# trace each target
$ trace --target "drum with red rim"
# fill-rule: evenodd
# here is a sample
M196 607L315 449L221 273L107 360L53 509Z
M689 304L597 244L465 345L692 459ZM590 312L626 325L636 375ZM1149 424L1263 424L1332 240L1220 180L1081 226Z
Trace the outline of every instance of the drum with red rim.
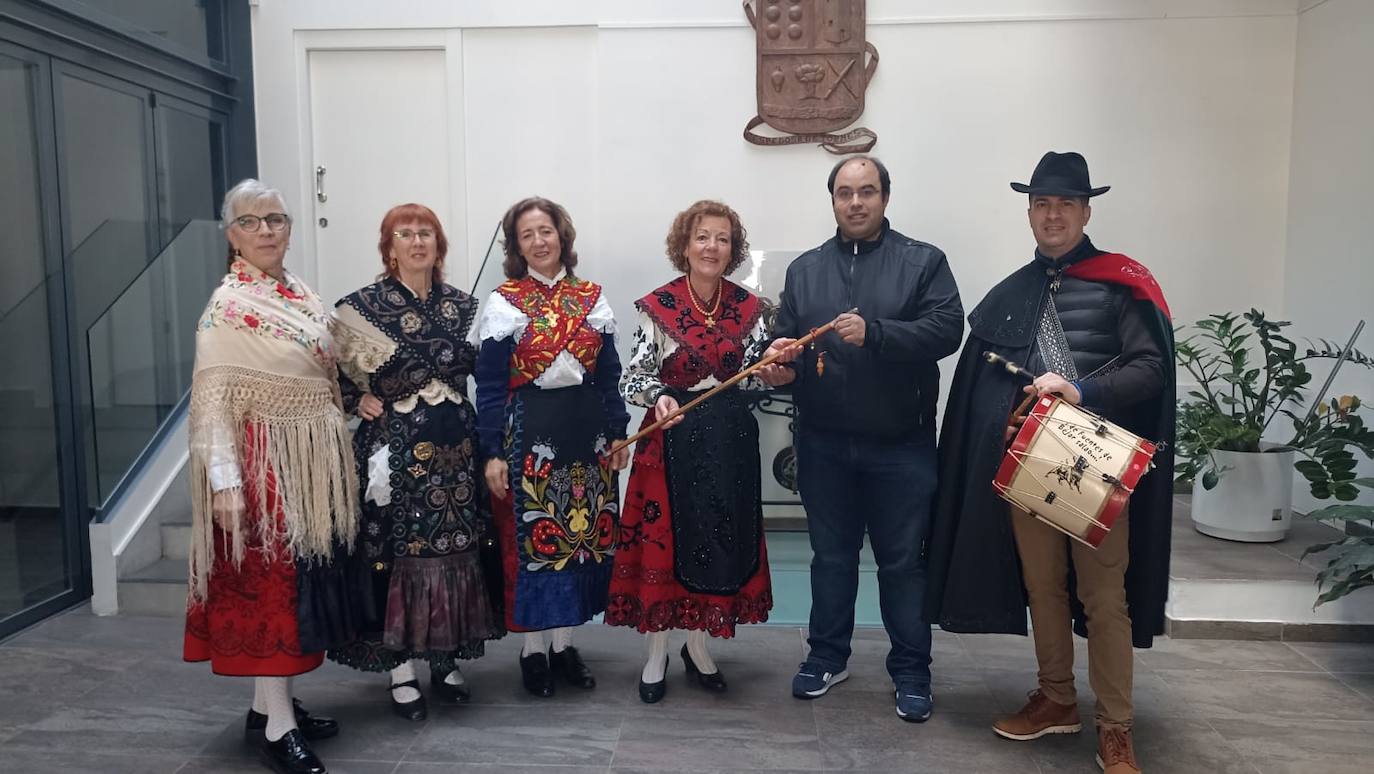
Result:
M1133 434L1115 424L1050 394L1039 397L1013 440L992 483L1000 496L1074 539L1096 549L1103 541L1126 505L1140 478L1151 469L1156 444Z

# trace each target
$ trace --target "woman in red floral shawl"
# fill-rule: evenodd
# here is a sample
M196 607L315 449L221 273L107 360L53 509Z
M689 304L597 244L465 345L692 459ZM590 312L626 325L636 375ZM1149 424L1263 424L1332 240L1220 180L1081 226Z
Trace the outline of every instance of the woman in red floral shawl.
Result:
M736 624L766 622L772 601L762 523L757 423L739 389L766 389L766 383L752 376L638 442L623 512L606 617L608 625L634 626L649 636L649 655L640 680L639 695L646 704L659 701L665 693L669 629L686 629L690 633L680 653L688 676L710 691L725 692L727 684L706 648L706 636L733 637ZM747 235L736 212L722 203L702 200L676 216L666 241L668 258L683 275L638 300L639 326L620 389L627 402L646 407L645 427L704 391L721 384L759 356L769 341L758 297L723 278L741 264L748 253Z

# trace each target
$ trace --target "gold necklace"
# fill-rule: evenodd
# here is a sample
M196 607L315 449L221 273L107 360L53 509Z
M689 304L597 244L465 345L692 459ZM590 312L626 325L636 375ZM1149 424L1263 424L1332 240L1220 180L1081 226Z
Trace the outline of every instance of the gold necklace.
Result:
M708 328L714 328L716 323L715 315L719 309L722 296L721 291L722 286L719 280L717 282L711 297L713 301L709 310L703 308L689 280L688 283L689 299L696 311L703 316L705 324Z

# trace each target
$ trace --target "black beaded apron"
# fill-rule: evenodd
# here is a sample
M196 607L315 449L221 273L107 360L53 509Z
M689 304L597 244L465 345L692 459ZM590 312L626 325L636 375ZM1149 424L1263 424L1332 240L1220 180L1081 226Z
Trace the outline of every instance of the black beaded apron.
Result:
M727 390L685 415L682 422L664 433L664 464L671 514L675 578L689 592L728 595L736 593L758 570L762 529L761 488L757 421L737 388ZM701 394L675 391L681 405Z

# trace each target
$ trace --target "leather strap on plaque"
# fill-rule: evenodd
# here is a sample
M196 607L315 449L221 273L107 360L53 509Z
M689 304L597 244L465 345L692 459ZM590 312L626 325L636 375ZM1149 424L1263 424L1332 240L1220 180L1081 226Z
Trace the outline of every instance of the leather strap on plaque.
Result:
M757 115L749 121L744 130L743 135L748 142L763 146L781 146L799 144L819 143L823 149L833 154L866 153L873 148L877 140L877 133L863 126L841 134L832 133L791 135L773 137L757 134L752 131L767 122ZM857 143L852 145L844 145L847 143Z

